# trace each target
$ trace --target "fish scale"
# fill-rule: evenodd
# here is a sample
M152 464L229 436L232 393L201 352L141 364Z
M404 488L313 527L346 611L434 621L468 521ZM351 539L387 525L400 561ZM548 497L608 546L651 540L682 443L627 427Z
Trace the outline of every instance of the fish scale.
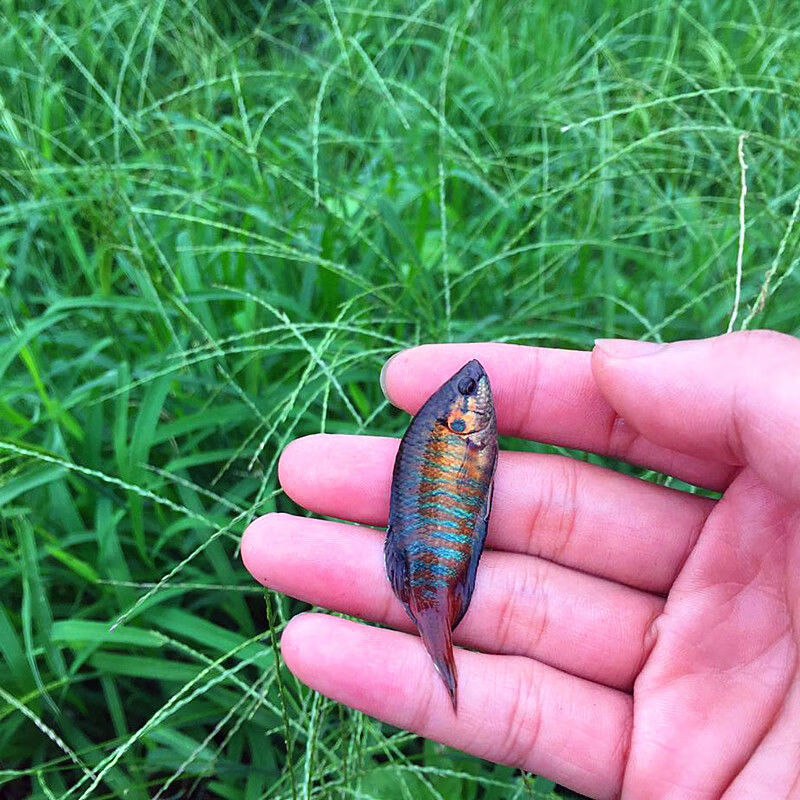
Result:
M492 482L497 454L496 423L489 379L480 363L473 360L461 368L429 398L411 422L401 442L394 468L385 555L387 573L393 589L415 623L456 708L456 678L451 631L465 614L471 598L478 563L486 535Z

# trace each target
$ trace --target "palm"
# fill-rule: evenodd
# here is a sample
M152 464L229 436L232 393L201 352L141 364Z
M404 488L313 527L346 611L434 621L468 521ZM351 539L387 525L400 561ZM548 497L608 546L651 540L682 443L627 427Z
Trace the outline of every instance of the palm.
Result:
M625 458L725 492L720 502L672 490L566 457L504 452L499 460L487 551L482 560L471 607L455 634L459 675L459 712L456 718L424 650L383 575L381 535L368 528L284 515L267 516L253 524L243 543L243 558L254 575L267 585L311 602L385 624L398 632L319 615L297 617L285 631L282 647L287 664L299 677L322 692L390 722L489 759L522 766L596 797L746 798L767 787L788 795L796 778L795 730L800 701L794 670L800 606L799 512L761 483L752 471L681 453L644 440L617 418L593 383L586 354L537 351L536 368L526 374L535 383L536 413L520 401L519 362L511 366L504 346L485 345L478 354L494 380L500 425L507 432ZM288 494L313 512L372 525L385 525L396 439L318 435L292 444L281 461L281 482ZM412 373L420 382L389 382L394 401L411 410L476 348L433 348Z
M634 797L646 796L649 781L656 779L660 797L719 797L727 787L726 797L784 796L780 791L797 779L796 734L799 689L796 668L800 626L800 558L797 508L774 494L748 469L734 480L708 518L668 594L664 611L656 621L653 647L634 684L634 728L624 788ZM662 765L662 774L652 774L647 766L655 759ZM673 783L672 794L663 788Z

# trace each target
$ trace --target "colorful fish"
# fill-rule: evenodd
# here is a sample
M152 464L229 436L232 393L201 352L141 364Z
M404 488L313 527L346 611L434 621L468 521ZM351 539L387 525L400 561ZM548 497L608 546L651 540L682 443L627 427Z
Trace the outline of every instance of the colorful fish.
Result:
M451 632L466 613L472 595L478 563L484 545L490 511L492 482L497 456L497 429L489 377L476 359L464 365L428 399L411 422L400 444L394 467L385 555L386 571L393 590L413 620L456 709L456 675Z

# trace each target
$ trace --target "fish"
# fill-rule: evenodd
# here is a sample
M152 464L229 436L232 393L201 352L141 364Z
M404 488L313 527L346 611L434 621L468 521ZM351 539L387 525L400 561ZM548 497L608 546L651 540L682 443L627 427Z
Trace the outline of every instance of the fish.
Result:
M393 471L388 528L384 546L385 570L393 591L415 625L457 713L457 677L452 645L452 631L466 614L473 593L477 568L486 538L498 450L496 417L489 377L478 360L470 360L430 396L411 421L399 445Z

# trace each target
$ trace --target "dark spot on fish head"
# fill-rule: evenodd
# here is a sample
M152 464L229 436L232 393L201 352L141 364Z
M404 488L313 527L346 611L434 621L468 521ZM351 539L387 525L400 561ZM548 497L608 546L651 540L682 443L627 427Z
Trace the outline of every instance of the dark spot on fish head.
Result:
M462 403L457 401L451 407L446 419L446 423L449 430L461 436L467 436L483 429L486 425L486 420L484 415L476 413L474 410L462 407Z
M437 400L441 403L439 419L454 433L465 437L494 425L494 408L488 376L480 363L475 359L463 365L440 389Z
M469 396L474 394L477 388L477 382L471 377L467 377L460 380L457 387L460 394L464 396Z

